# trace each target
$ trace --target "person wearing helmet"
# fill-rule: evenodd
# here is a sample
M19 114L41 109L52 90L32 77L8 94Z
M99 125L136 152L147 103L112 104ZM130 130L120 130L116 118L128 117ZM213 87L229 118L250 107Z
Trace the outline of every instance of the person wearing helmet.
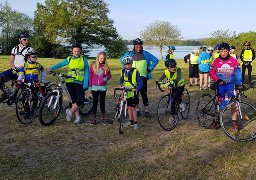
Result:
M230 56L229 51L230 51L230 47L228 43L224 42L220 44L219 49L220 54L218 58L214 60L214 61L211 66L210 72L210 76L217 84L217 92L219 104L221 104L224 99L229 98L229 99L233 96L234 92L234 89L235 85L240 86L242 85L242 78L241 71L239 63L234 57ZM237 114L233 111L232 119L232 123L233 127L238 129L239 128L236 122L236 118ZM213 123L213 129L218 129L220 126L219 127L219 122L217 122ZM230 108L232 109L236 109L235 106L234 108Z
M229 51L230 55L231 56L238 60L238 57L235 52L236 47L234 46L230 46L230 53Z
M176 84L172 87L174 87L172 94L173 100L171 106L171 113L172 115L177 115L177 112L175 111L176 107L176 104L179 104L181 109L184 111L185 109L185 105L183 104L181 104L182 99L181 98L185 85L185 81L182 75L181 67L180 69L177 65L177 63L174 59L170 59L166 61L165 62L165 66L166 68L164 72L157 82L161 83L165 78L172 84ZM175 116L173 117L177 118Z
M243 45L244 46L244 50L243 48L240 55L240 58L242 62L242 80L244 84L245 76L245 72L247 68L248 70L248 82L250 83L252 81L251 74L252 70L252 66L251 64L255 58L255 53L254 49L251 48L251 43L249 41L245 41Z
M67 66L68 66L68 71L67 75L74 77L72 78L68 78L65 80L67 88L71 97L72 103L72 107L66 110L66 119L69 123L72 119L74 113L76 117L74 122L75 124L79 124L81 119L80 116L79 111L79 107L84 104L85 89L88 89L89 69L88 61L85 57L81 55L82 50L82 46L80 44L76 43L72 45L72 55L68 57L61 62L57 64L54 65L47 70L49 72L62 67Z
M164 57L164 61L168 60L169 59L174 59L175 58L174 55L174 51L176 50L175 46L171 45L167 47L169 48L168 49L165 56Z
M214 47L213 59L215 59L219 57L219 45L221 44L216 44Z
M199 70L200 83L199 88L201 91L203 88L206 90L208 87L208 78L210 67L211 62L211 58L210 54L205 50L207 50L206 46L202 46L200 49L202 50L202 52L199 56L198 58ZM204 87L203 86L203 81L204 83Z
M33 48L29 46L29 39L30 37L28 32L25 31L20 33L19 34L18 36L19 44L12 49L9 57L9 61L10 69L7 70L1 73L0 74L0 82L1 80L2 75L10 80L16 80L18 76L17 73L19 70L24 64L26 60L26 54L31 51L35 51L34 50ZM1 102L7 98L3 92L1 85L0 86L0 102Z
M151 115L148 109L149 101L148 103L147 88L147 83L148 79L152 79L152 74L151 74L155 67L158 63L159 61L155 56L148 52L144 50L143 49L143 42L141 39L137 38L138 39L133 40L134 49L132 51L128 51L124 53L124 54L120 59L120 61L124 67L123 58L127 56L131 56L133 60L133 62L132 67L136 68L139 72L141 77L142 77L143 82L143 86L140 92L142 98L145 111L145 116L147 117L151 117ZM138 115L140 115L139 106L139 100L137 96L135 97L136 102Z
M124 67L122 71L121 70L121 75L119 83L120 87L124 87L132 89L132 92L128 92L127 95L127 104L128 110L129 122L126 123L125 126L133 126L135 130L136 129L139 129L140 127L137 121L136 100L136 98L135 98L138 94L138 92L142 89L143 85L143 81L140 75L138 70L132 66L133 61L131 56L124 56L122 60Z
M194 81L194 85L197 86L198 84L199 73L198 66L198 61L199 49L197 48L195 48L192 52L184 57L184 61L185 63L189 62L189 74L190 82L189 86L190 88L193 84L193 79Z

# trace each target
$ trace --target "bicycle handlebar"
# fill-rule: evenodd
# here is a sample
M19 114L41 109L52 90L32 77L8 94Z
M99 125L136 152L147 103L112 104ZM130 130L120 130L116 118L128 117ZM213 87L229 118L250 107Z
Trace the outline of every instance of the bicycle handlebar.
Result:
M75 79L76 78L65 74L59 73L61 72L50 71L50 75L51 74L54 76L62 77L67 78L65 79L71 78Z
M161 88L161 84L168 84L167 82L161 83L160 82L156 80L155 82L160 91L165 92L163 91L166 91ZM172 88L176 85L174 84L170 84L170 82L168 86L170 88Z
M115 88L114 91L114 96L116 99L116 91L124 91L125 92L132 91L133 88L123 87L119 88Z

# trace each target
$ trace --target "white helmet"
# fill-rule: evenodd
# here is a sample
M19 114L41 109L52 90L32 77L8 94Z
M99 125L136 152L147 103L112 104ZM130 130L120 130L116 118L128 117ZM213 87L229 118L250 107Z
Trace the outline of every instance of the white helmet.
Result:
M207 50L209 51L213 51L214 50L213 47L208 47Z
M197 48L196 48L192 50L192 53L199 53L199 49Z
M130 56L125 56L122 60L122 61L124 64L128 64L132 63L132 57Z

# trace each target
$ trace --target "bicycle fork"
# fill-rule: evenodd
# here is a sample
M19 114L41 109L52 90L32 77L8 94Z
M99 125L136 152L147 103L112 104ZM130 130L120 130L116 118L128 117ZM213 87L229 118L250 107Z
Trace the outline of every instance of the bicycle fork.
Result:
M52 91L57 93L57 96L55 98L57 99L55 101L52 109L56 109L56 107L60 97L60 95L59 91L56 90ZM50 108L51 104L52 104L53 100L54 97L52 95L48 103L47 107Z

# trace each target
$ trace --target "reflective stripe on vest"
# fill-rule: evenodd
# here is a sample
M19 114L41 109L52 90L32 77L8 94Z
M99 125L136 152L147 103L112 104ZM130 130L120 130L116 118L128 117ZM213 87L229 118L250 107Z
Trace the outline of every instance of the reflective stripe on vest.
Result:
M230 56L235 57L233 58L237 59L237 57L235 53L230 53Z
M198 64L198 55L195 55L191 53L190 60L190 64Z
M177 79L177 70L180 68L176 66L176 71L171 78L171 74L167 68L164 73L165 73L165 75L169 81L173 81ZM181 75L181 78L179 82L177 83L177 87L179 87L185 85L185 81L183 77Z
M174 54L167 53L166 55L166 59L167 59L167 55L169 55L169 59L174 59Z
M24 65L24 70L25 74L37 75L40 74L40 64L36 62L32 64L28 63L27 61Z
M137 72L137 69L135 68L133 68L131 69L132 73L131 78L130 78L127 76L125 74L122 70L121 75L123 77L124 81L123 85L124 87L135 88L134 86L137 86L136 76ZM133 97L134 96L134 92L130 92L130 90L127 94L127 98Z
M202 59L201 64L204 64L211 63L211 59L205 59L207 60L203 60Z
M136 68L139 72L140 74L140 76L147 77L147 61L145 60L133 60L132 67Z
M85 65L83 56L78 57L80 58L74 59L69 57L66 59L70 59L69 64L68 75L73 77L75 78L69 78L64 81L66 82L83 81L84 79L84 71Z
M248 62L252 61L252 50L251 49L249 50L245 50L243 56L243 61L247 61Z
M218 58L219 57L219 53L218 52L214 52L214 59Z

